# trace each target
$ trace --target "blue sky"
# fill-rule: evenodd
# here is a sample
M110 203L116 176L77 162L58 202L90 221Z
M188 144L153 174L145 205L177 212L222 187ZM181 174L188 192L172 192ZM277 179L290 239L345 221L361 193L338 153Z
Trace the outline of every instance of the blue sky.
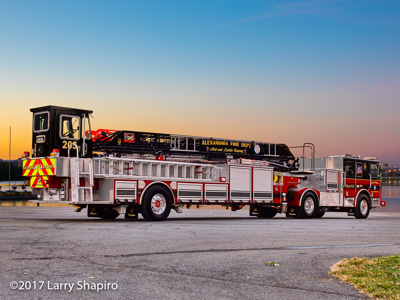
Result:
M400 165L400 137L399 133L400 111L400 1L349 0L259 1L216 1L1 1L0 6L0 100L6 104L5 117L0 120L0 132L3 140L8 137L8 127L12 126L16 141L13 150L15 157L30 148L31 107L51 104L94 109L93 127L164 132L265 141L280 142L295 146L307 142L314 142L319 156L350 153L375 157L392 165ZM8 157L8 145L1 145L0 158Z

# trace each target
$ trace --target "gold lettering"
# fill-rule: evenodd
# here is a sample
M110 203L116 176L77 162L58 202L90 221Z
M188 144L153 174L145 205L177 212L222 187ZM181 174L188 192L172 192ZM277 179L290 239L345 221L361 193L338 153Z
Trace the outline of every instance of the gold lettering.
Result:
M228 146L228 142L227 141L211 140L202 140L202 145L209 146Z

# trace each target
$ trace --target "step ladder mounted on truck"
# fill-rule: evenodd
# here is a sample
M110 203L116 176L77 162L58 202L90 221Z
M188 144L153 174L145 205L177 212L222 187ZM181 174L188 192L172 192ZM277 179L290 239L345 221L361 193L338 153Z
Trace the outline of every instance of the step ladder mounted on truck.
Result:
M322 217L326 211L343 211L358 218L367 218L371 209L386 204L381 199L381 186L379 161L371 158L363 159L347 155L324 158L314 158L315 148L310 142L303 145L303 158L296 158L287 145L283 144L143 132L101 129L93 131L89 123L92 111L54 106L46 106L30 109L33 114L32 151L30 158L29 153L22 159L23 175L28 177L37 203L67 203L75 206L77 212L87 207L87 216L113 219L124 213L126 219L137 219L140 213L146 220L164 220L169 216L171 209L181 213L184 207L222 205L234 211L249 205L250 215L262 218L272 218L278 213L283 213L287 216L305 218ZM311 148L312 155L306 159L304 152L305 148Z

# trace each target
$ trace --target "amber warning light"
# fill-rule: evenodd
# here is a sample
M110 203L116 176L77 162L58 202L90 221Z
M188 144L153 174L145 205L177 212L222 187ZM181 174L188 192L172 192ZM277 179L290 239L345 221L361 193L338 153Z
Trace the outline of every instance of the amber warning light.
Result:
M53 149L51 155L51 156L58 157L59 155L59 149Z

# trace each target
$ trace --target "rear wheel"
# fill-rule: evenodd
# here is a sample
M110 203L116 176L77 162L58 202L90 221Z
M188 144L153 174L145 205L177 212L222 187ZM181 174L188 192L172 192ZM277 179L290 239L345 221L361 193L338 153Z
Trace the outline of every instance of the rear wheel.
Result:
M364 219L368 217L370 211L370 207L368 199L365 195L361 195L358 200L357 203L357 205L354 212L355 218L362 219Z
M260 218L272 218L277 214L277 210L276 209L267 207L268 208L260 208L260 210L258 216Z
M300 217L307 218L312 218L316 216L318 209L318 205L316 197L313 193L309 192L307 192L304 196L301 205L300 213Z
M169 192L166 188L156 185L158 186L153 186L148 189L145 194L141 206L141 213L144 218L149 221L161 221L166 219L169 215L171 210L172 200Z

